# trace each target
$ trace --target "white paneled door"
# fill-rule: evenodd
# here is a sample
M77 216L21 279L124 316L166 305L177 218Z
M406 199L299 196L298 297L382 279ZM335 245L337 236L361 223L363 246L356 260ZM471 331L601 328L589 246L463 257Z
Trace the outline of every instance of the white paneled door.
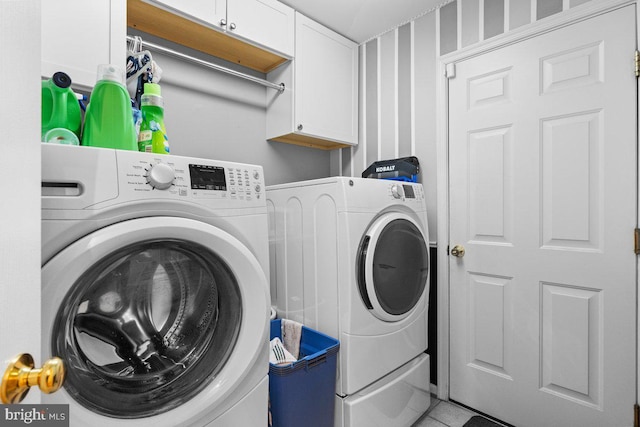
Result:
M40 353L40 291L40 216L41 179L40 158L41 87L40 78L40 1L0 1L0 79L2 87L2 97L0 101L0 127L3 131L1 181L8 184L1 197L0 218L0 376L4 375L8 362L20 353L31 353L38 368L43 364ZM40 392L34 389L26 398L25 403L39 403ZM5 426L4 417L4 409L0 415L0 424Z
M457 63L455 76L449 80L450 246L463 245L465 252L450 256L450 398L517 426L632 426L636 381L636 258L633 245L637 201L636 166L636 81L632 62L636 45L636 10L633 4Z

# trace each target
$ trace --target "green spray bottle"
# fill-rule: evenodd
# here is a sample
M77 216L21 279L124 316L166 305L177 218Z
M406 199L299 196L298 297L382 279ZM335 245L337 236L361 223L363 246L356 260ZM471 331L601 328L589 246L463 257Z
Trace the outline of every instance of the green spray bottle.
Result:
M144 92L141 98L141 104L142 120L138 140L138 150L144 152L150 152L158 154L169 154L170 150L164 122L164 115L163 102L160 85L153 83L144 83Z
M114 65L98 65L98 80L92 92L85 116L85 122L81 141L82 145L88 146L132 150L137 151L136 136L130 97L125 86L125 74L123 69Z
M43 140L49 130L62 128L73 132L79 139L81 127L81 112L78 100L75 94L70 87L72 82L70 77L64 72L56 72L51 79L42 81L41 88L42 97L41 116L41 135Z

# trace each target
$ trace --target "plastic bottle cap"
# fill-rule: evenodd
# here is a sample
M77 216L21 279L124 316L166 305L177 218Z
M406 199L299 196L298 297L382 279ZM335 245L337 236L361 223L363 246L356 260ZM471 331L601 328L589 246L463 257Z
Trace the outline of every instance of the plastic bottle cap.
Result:
M57 72L53 74L52 79L53 83L60 88L64 89L69 88L72 82L71 79L66 73L62 72Z
M67 145L79 145L79 141L77 136L71 131L67 129L63 128L55 128L48 131L43 138L43 142L50 143L62 144Z
M113 81L125 85L125 73L123 69L115 65L109 64L102 64L98 66L97 81L107 80L108 81Z
M161 96L161 88L159 84L155 83L144 83L144 94L149 95L154 95Z

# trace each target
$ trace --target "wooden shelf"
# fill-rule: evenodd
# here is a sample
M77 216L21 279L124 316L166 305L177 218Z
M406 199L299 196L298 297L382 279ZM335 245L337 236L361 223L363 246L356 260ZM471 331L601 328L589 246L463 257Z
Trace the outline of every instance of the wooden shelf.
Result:
M274 141L296 145L323 150L332 150L351 147L351 145L328 140L292 133L273 138L270 139Z
M250 44L210 27L200 24L151 5L140 0L127 0L127 25L141 31L176 43L266 74L288 60L288 59Z

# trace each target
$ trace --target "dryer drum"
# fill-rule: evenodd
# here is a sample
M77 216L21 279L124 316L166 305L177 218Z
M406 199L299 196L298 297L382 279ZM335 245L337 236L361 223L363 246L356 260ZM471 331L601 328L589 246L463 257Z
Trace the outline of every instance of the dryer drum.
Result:
M71 288L56 316L52 337L52 353L68 361L70 367L64 388L74 399L92 411L115 418L141 418L168 411L195 396L215 377L228 359L238 338L242 315L239 285L232 272L222 259L207 248L194 242L171 240L154 240L137 243L114 252L100 260L84 273Z

